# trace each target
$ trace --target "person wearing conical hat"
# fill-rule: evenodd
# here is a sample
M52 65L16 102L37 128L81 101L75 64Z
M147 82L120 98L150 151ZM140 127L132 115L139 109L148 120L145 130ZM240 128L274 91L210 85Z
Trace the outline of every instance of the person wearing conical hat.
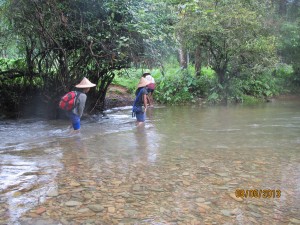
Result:
M142 125L145 121L146 116L147 104L147 93L148 95L147 89L147 85L151 83L146 79L143 77L142 77L139 82L137 86L137 89L135 94L136 96L136 100L135 100L133 109L137 109L134 112L137 120L136 125L138 126Z
M73 128L75 131L79 131L80 129L80 119L82 116L84 110L87 97L86 93L88 93L91 87L95 87L97 85L92 83L85 77L84 77L79 84L75 85L76 89L77 89L76 92L77 99L76 97L75 107L72 111L68 112L68 116L72 124Z
M149 72L148 70L144 72L142 76L149 81L151 82L149 83L151 84L147 85L148 99L150 107L153 107L154 104L153 95L155 88L155 81L153 77L151 75L150 70Z

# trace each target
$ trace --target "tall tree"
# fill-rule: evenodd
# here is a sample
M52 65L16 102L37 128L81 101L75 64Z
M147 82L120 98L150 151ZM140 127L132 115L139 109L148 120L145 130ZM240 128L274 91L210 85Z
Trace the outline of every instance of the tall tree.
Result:
M300 0L292 0L287 3L286 8L287 6L287 11L285 16L285 20L280 21L280 28L278 34L280 42L278 50L280 55L283 62L290 64L293 66L295 76L294 77L294 81L295 85L300 85L300 32L299 34L300 26Z
M13 30L17 36L20 44L19 46L23 51L27 64L26 71L10 70L11 77L26 75L25 78L32 78L37 77L43 81L43 94L48 96L52 107L53 111L60 96L65 92L71 89L76 82L80 81L83 76L87 77L93 82L97 84L96 90L91 93L92 97L87 107L90 111L95 105L100 109L104 107L104 101L107 88L114 78L114 71L120 69L129 67L131 62L135 56L143 53L143 38L134 28L136 21L130 10L131 5L137 1L125 1L118 0L114 1L104 0L87 1L83 0L73 1L66 0L62 1L52 0L40 1L8 0L6 7L6 16L10 19ZM0 71L0 73L7 73L7 71Z
M216 71L220 85L224 86L231 78L239 76L243 74L259 74L264 69L273 65L276 61L275 42L275 38L270 35L264 27L265 23L263 15L264 5L258 1L240 1L236 0L230 1L220 0L216 1L211 0L207 1L188 1L180 6L185 9L185 15L176 28L177 32L183 33L186 46L195 51L200 45L204 51L208 52L211 57L211 66Z

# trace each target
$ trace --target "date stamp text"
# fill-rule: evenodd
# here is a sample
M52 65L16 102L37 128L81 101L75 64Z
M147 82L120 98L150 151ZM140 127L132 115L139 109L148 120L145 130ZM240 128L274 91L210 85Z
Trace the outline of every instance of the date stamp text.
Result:
M240 189L236 189L235 194L236 197L239 198L280 198L281 196L281 190L277 190L273 189L274 190L268 189L254 189L250 190Z

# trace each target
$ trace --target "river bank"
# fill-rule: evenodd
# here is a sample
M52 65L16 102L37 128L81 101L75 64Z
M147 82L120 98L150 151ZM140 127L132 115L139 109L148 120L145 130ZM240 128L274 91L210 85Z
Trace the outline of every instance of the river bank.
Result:
M129 106L133 104L134 99L134 95L128 92L130 91L125 87L118 85L111 84L108 89L106 96L105 105L106 109L109 109L117 107Z
M119 85L111 84L108 88L106 95L105 102L105 110L109 110L117 107L132 106L135 98L134 94L130 93L130 92L126 87ZM46 114L47 109L46 105L38 106L32 106L36 108L36 112L34 115L25 113L26 116L22 115L13 115L10 117L8 117L9 113L5 116L4 114L0 115L0 120L4 120L16 118L18 119L25 118L45 118L47 113ZM259 100L252 97L250 98L254 101L239 103L229 103L232 104L249 104L253 105L258 104L265 102L272 102L278 100L290 100L299 98L300 94L281 94L283 95L276 96L269 98ZM199 98L191 102L181 103L181 105L210 105L205 98ZM83 116L83 120L90 117L92 115L84 114ZM58 118L65 117L60 112ZM159 93L154 92L154 96ZM96 114L100 114L103 112L98 112ZM218 103L223 105L224 103ZM219 104L214 104L217 105Z

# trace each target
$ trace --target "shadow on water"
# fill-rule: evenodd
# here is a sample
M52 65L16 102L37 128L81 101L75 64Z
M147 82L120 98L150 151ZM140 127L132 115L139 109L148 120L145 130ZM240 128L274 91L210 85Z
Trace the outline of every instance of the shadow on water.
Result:
M296 101L277 102L255 106L206 107L190 106L158 107L149 109L145 126L135 128L135 119L131 117L130 107L118 108L107 112L107 118L94 117L83 121L81 135L69 136L66 121L8 121L1 123L0 134L3 139L0 149L0 224L279 224L298 223L300 219L300 160L300 102ZM237 189L254 190L281 190L281 196L254 197L238 198L234 195Z

